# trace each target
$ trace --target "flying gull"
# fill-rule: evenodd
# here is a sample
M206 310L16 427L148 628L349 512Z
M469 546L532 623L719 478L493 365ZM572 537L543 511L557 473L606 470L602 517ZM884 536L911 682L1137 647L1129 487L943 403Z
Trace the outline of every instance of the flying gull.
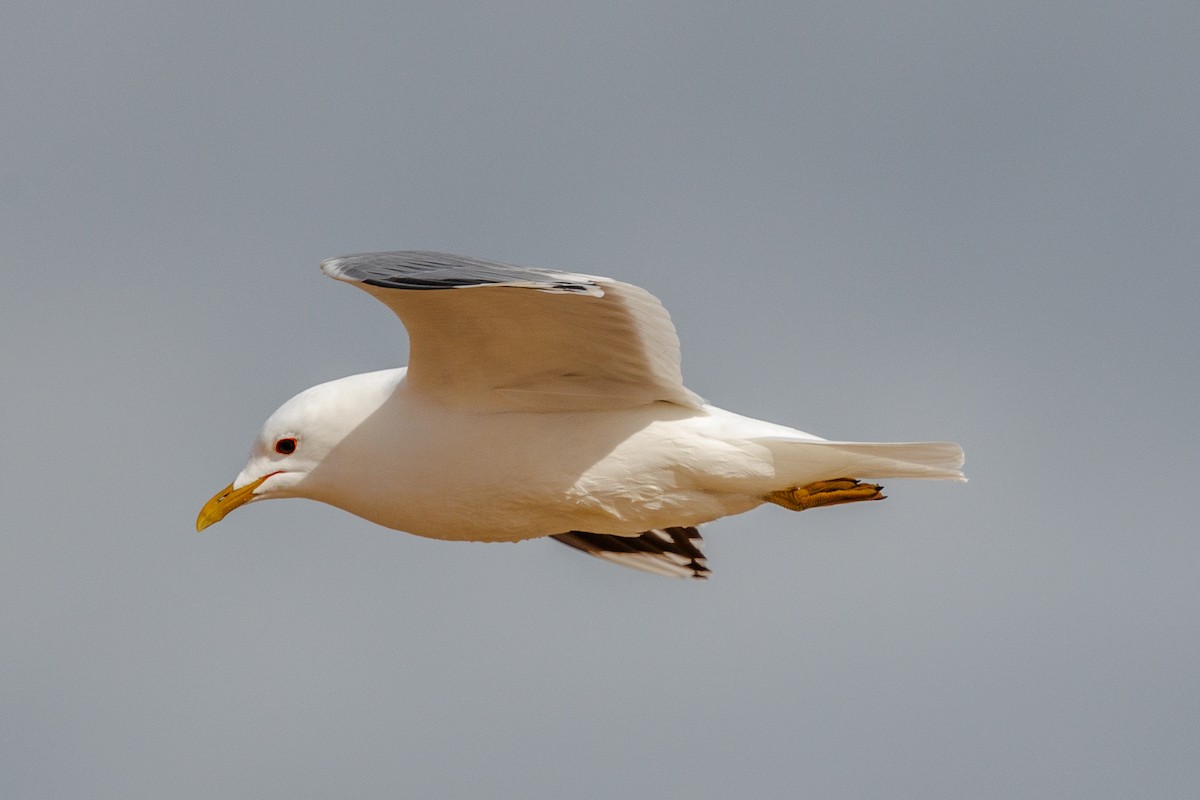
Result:
M951 442L883 443L831 441L788 427L746 417L709 405L682 384L678 338L667 312L653 295L636 286L603 277L522 267L441 253L406 251L348 255L323 261L322 272L363 289L390 307L409 330L410 366L351 376L311 387L284 403L265 423L239 476L204 505L196 524L201 531L246 502L301 496L326 503L392 529L443 540L515 541L545 536L609 561L663 575L704 579L709 573L696 526L770 502L794 511L884 498L880 487L863 479L910 478L962 480L963 450Z

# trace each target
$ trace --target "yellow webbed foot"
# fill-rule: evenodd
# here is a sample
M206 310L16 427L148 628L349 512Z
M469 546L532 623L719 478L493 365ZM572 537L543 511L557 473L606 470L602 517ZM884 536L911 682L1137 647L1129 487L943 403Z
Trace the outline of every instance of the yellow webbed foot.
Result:
M801 511L818 507L854 502L881 500L885 498L879 485L863 483L858 480L850 478L840 478L831 480L814 482L805 486L791 488L770 493L765 499L794 511Z

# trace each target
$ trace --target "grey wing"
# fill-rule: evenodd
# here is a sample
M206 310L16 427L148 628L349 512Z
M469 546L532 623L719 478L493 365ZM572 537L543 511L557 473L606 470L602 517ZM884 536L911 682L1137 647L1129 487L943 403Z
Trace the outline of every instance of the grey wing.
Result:
M575 531L551 536L557 541L602 559L626 566L664 576L706 579L710 573L705 557L700 549L704 541L695 527L669 527L648 531L633 537Z
M342 256L322 262L322 271L334 278L355 284L388 305L407 326L410 342L408 384L446 404L477 411L529 410L556 411L626 408L662 400L697 408L703 401L681 384L679 342L667 312L653 295L638 287L601 277L517 266L440 253L401 251Z
M394 251L374 253L365 253L329 259L322 263L322 270L339 280L356 281L383 289L428 290L460 288L475 286L502 286L532 288L543 291L585 294L603 296L595 277L511 265L443 253L423 251Z

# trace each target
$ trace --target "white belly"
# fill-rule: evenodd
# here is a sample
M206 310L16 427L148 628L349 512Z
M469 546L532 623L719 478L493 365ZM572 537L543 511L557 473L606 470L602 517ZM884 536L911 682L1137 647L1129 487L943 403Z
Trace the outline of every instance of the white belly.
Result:
M621 412L468 415L437 409L405 409L401 403L377 415L347 437L357 451L369 446L379 456L366 460L374 466L339 484L355 489L316 497L381 525L434 539L510 541L575 530L632 535L657 527L695 525L755 507L762 498L742 491L722 491L722 474L729 472L742 479L757 470L768 476L771 467L758 456L714 439L706 433L706 414L663 403ZM357 470L364 460L345 458L343 468Z

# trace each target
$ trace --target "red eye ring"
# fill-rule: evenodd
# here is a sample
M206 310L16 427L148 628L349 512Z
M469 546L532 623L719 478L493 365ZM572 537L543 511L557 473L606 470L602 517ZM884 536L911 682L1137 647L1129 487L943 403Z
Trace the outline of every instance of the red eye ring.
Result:
M296 437L282 437L275 442L274 449L277 454L286 456L294 453L297 448L298 443Z

